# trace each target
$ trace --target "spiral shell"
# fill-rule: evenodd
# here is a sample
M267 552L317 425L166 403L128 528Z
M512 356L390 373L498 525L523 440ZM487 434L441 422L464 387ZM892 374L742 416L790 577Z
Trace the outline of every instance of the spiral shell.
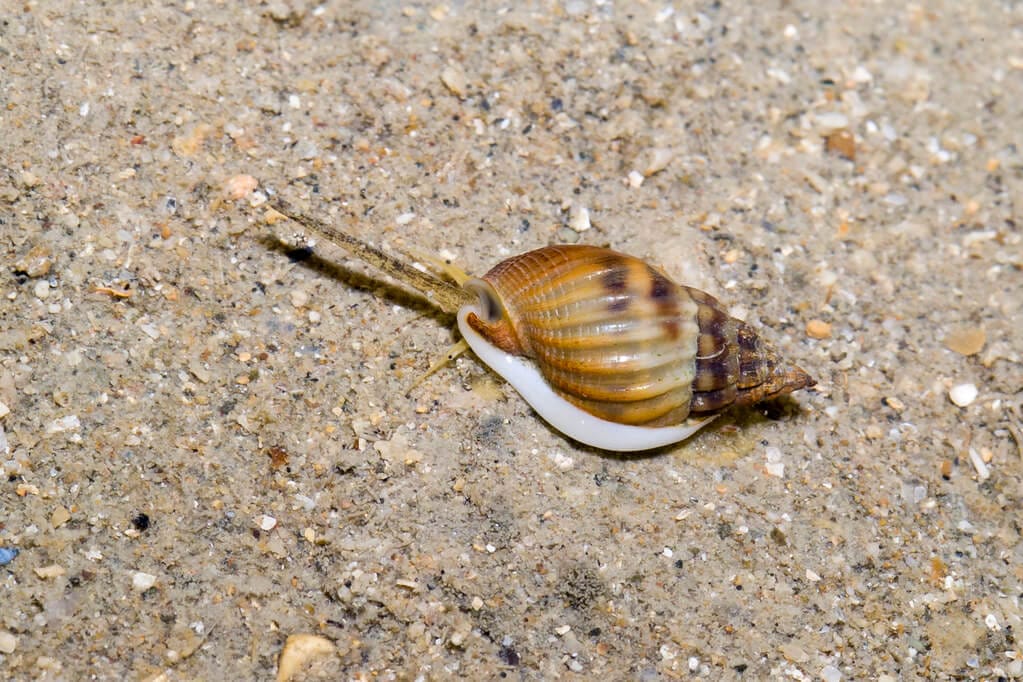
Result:
M479 295L479 304L458 319L495 348L509 356L524 357L533 363L551 389L567 402L603 422L654 429L677 426L690 418L708 417L734 405L746 405L812 385L816 382L800 368L783 363L747 324L728 315L716 299L701 291L674 283L666 275L641 260L606 249L581 245L560 245L538 249L503 261L481 278L469 280L465 286Z
M479 279L462 274L452 279L465 282L464 289L388 254L349 233L291 208L288 203L278 198L270 202L274 215L284 215L331 241L427 297L440 310L455 313L462 338L480 360L510 383L547 422L570 438L601 449L624 452L645 450L685 440L729 406L747 405L816 384L804 370L781 361L747 324L728 315L717 300L702 291L676 284L657 269L636 258L592 246L550 246L507 259Z

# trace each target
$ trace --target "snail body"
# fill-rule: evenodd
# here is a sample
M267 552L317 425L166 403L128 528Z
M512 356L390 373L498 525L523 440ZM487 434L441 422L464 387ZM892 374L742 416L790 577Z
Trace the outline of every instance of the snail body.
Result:
M458 327L466 343L483 362L512 385L537 413L560 432L582 443L605 450L623 452L646 450L685 440L727 408L751 404L815 385L815 381L799 367L783 362L749 325L727 314L718 300L703 291L677 284L659 270L637 258L607 249L582 245L552 245L506 259L480 278L467 278L461 288L422 271L316 219L296 212L278 199L273 208L416 289L443 310L456 313Z
M728 315L716 299L701 291L674 283L666 275L637 258L606 249L581 245L557 245L538 249L503 261L482 277L470 279L464 286L478 296L477 303L464 305L458 312L458 329L478 357L510 383L539 414L561 432L585 444L613 451L641 451L686 439L727 407L754 403L815 384L801 368L784 364L747 324Z

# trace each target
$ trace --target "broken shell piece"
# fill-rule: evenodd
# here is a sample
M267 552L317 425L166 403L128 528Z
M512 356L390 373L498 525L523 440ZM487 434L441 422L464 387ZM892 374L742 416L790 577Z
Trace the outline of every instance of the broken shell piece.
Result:
M46 245L36 245L14 262L12 268L15 273L23 273L31 278L45 277L51 270L53 263L52 251Z
M643 176L648 177L666 168L674 157L674 151L669 148L658 147L649 150L647 162L643 170Z
M246 197L257 189L259 184L257 179L250 175L242 174L233 176L226 181L223 187L225 195L232 200L238 200Z
M960 407L965 407L974 402L978 395L978 389L973 383L964 383L952 387L949 391L949 397L953 403Z
M288 682L292 677L313 660L335 652L336 648L333 642L321 636L304 633L289 636L279 656L277 682Z

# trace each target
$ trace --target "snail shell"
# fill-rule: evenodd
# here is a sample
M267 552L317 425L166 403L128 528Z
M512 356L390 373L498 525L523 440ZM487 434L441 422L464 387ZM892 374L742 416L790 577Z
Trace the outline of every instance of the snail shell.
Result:
M478 296L478 302L462 306L457 315L459 330L476 355L517 389L525 400L555 428L581 443L612 451L639 451L687 439L720 412L733 405L747 405L816 384L801 368L782 362L747 324L728 315L716 299L702 291L676 284L658 270L636 258L606 249L582 245L557 245L536 250L502 261L481 278L469 279L464 286Z

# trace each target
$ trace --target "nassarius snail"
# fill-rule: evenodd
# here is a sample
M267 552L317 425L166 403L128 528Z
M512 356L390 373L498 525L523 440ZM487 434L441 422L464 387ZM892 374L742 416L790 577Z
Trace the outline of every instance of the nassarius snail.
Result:
M816 384L800 367L783 362L749 325L727 314L718 300L701 291L674 283L659 270L636 258L606 249L582 245L552 245L504 260L480 278L470 278L460 287L421 271L324 222L297 212L280 200L271 200L270 207L422 293L440 309L457 315L458 330L478 358L512 385L543 419L568 437L596 448L620 452L641 451L685 440L728 407L752 404Z

